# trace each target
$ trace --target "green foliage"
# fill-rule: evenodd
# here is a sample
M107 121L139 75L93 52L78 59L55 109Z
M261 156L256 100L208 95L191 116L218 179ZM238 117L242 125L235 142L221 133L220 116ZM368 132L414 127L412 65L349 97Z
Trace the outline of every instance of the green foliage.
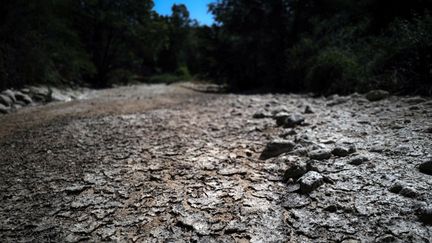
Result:
M153 9L153 0L37 0L4 0L0 6L0 89L38 83L87 84L97 88L142 80L152 82L173 82L200 77L228 84L234 89L241 90L263 88L281 91L313 91L321 93L345 93L380 88L396 92L432 94L432 18L429 13L432 9L432 0L364 0L219 0L210 5L209 9L215 16L217 23L212 26L200 26L192 19L185 5L173 5L171 17L158 15Z
M373 63L373 72L380 76L383 81L381 85L388 89L398 91L432 94L432 17L428 14L421 16L417 16L410 20L397 19L391 24L388 32L374 42L378 45L382 44L383 50L382 55L377 56Z
M192 62L199 63L200 55L195 55L196 39L194 28L199 28L189 17L189 13L185 5L173 5L173 15L168 17L158 15L153 9L153 1L149 0L61 0L57 1L45 0L36 1L18 0L5 0L0 7L0 89L39 83L71 83L88 84L94 87L106 87L114 84L134 81L136 76L150 76L160 73L174 73L178 70L180 79L190 78L188 67Z
M290 81L284 86L290 86L288 87L290 90L297 91L304 90L306 87L304 80L310 68L314 64L313 60L319 50L319 46L310 38L303 38L296 44L291 48L287 50L287 55L285 75L285 79Z
M81 0L76 2L74 8L78 14L74 20L76 28L96 68L96 74L90 78L94 87L104 87L108 85L112 75L120 70L129 69L139 69L139 51L138 53L140 37L147 35L145 30L147 24L151 19L151 10L153 6L152 1L146 0L125 0L121 1L111 0Z
M432 85L431 81L432 29L428 11L432 10L432 2L428 0L403 1L379 0L356 1L352 0L273 0L269 1L259 0L250 1L240 0L219 0L210 7L218 22L217 46L219 53L214 56L216 60L215 70L220 79L227 80L234 89L249 89L263 86L292 91L313 91L322 93L363 91L373 88L382 88L398 92L412 92L426 94L431 94Z
M37 1L13 0L4 0L0 8L1 17L0 28L0 67L0 88L4 88L12 86L22 86L26 84L41 83L61 83L67 80L74 81L80 80L82 76L93 71L93 66L89 61L88 57L82 48L76 34L72 29L70 20L65 15L71 7L70 1L55 1L43 0Z
M333 48L321 51L315 59L306 76L305 85L306 90L317 92L346 93L356 90L358 79L362 77L362 72L361 67L353 55L343 50Z
M147 82L152 83L164 83L169 84L181 81L191 81L193 78L188 69L187 66L180 66L176 71L175 73L167 73L151 76L147 81Z
M190 80L192 76L191 75L187 66L183 65L184 66L181 66L176 70L175 75L182 78L182 79L186 80Z

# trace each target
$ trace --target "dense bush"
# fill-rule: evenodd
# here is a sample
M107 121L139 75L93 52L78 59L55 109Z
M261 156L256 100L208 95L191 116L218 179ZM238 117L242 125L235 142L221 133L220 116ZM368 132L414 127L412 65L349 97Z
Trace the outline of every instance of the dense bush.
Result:
M359 79L363 77L361 67L353 54L339 49L331 48L319 52L318 56L314 58L312 66L308 68L308 73L306 74L305 85L306 90L315 91L313 92L347 93L357 89Z
M376 75L382 77L383 81L383 86L388 89L396 90L397 91L402 90L406 92L432 94L432 17L428 14L423 16L418 16L411 20L403 20L399 19L392 23L388 34L383 36L380 40L385 50L385 54L380 56L373 64L373 70Z
M222 55L215 56L220 77L239 90L263 86L292 91L313 91L323 93L345 93L376 88L381 88L400 93L416 93L430 95L432 87L431 70L432 39L431 18L427 11L432 10L432 2L427 0L404 1L376 0L359 1L349 0L344 1L336 0L273 0L269 1L259 0L250 1L240 0L219 0L211 8L220 26L219 41L224 44Z

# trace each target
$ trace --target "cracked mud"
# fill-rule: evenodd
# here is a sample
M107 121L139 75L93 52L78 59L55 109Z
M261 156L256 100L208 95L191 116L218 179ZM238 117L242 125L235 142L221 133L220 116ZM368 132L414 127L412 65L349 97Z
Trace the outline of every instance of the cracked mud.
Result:
M31 241L78 242L98 241L165 242L429 242L432 238L432 181L430 160L432 155L432 101L424 99L393 97L372 103L358 94L348 97L314 98L304 95L246 95L204 94L169 86L144 86L138 88L105 90L84 101L27 109L0 117L0 237L3 242ZM287 126L280 122L281 112L288 114L289 122ZM262 155L268 143L272 145L273 153Z

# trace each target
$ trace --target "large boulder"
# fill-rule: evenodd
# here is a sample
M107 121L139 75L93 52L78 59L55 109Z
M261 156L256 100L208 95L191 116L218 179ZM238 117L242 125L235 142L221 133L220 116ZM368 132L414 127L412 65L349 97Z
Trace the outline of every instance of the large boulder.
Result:
M10 98L14 103L16 102L15 93L11 90L6 90L1 93L2 94Z
M5 106L10 107L14 102L10 97L4 94L0 94L0 104L4 105Z
M73 100L71 96L67 94L67 93L55 88L52 89L51 97L51 101L60 102L68 102Z
M29 104L33 102L30 96L21 92L17 91L15 94L16 100L19 101L20 101L28 105Z
M47 87L30 87L29 90L29 95L35 100L39 102L47 102L51 101L51 98L52 90L51 90Z

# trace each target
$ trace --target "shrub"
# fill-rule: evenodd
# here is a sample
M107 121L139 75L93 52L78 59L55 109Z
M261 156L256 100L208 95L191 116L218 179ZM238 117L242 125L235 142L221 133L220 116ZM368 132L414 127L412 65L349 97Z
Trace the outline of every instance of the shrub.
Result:
M287 82L286 86L291 90L295 90L296 91L300 90L304 90L304 80L309 69L312 64L312 57L315 56L318 51L318 45L312 40L308 38L303 38L299 43L295 45L287 51L287 67L285 75Z
M176 71L175 73L167 73L155 75L151 76L148 80L145 80L149 83L164 83L169 84L181 81L189 81L193 78L192 77L187 66L180 66Z
M336 48L322 50L314 60L312 65L308 70L305 82L306 89L316 92L335 93L333 92L342 93L347 93L356 90L358 84L358 80L363 76L361 67L353 54Z
M372 66L375 73L382 74L381 86L391 88L395 91L411 92L432 95L432 17L427 14L425 16L417 17L410 21L406 20L397 20L392 24L389 32L379 40L383 48L385 48L385 54L376 59Z
M183 65L184 66L181 66L176 70L175 75L182 79L186 81L186 80L190 80L191 79L191 75L187 66Z

